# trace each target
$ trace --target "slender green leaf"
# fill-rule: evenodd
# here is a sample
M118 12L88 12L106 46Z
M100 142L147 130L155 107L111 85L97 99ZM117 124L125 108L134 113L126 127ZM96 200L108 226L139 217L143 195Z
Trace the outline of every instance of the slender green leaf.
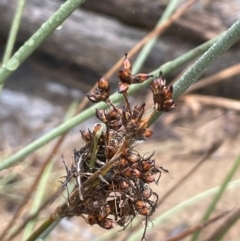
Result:
M12 74L13 74L16 69L36 50L54 30L60 25L61 25L64 20L81 4L86 0L69 0L62 4L58 11L55 12L52 17L50 17L30 39L20 48L6 64L4 64L0 70L0 85L2 85L7 78Z

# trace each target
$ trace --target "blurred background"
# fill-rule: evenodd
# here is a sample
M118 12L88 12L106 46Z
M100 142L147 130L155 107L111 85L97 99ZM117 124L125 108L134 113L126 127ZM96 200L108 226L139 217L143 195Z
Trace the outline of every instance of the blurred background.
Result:
M100 2L96 0L88 0L65 21L55 31L5 83L0 98L0 156L9 155L47 133L62 122L70 105L74 101L80 102L95 83L99 75L103 75L127 52L149 32L153 29L167 6L168 1L106 0ZM163 115L152 126L154 136L140 147L143 153L155 153L156 161L170 172L170 176L162 175L159 185L154 187L160 198L170 188L179 182L182 176L196 164L216 144L222 143L195 173L161 204L149 225L154 227L146 233L147 240L162 240L191 226L198 224L211 200L212 196L171 216L159 225L154 225L154 218L178 204L198 194L221 184L239 155L240 131L240 94L240 44L239 40L231 49L223 54L204 74L201 78L210 78L201 86L196 88L176 101L177 107L171 112ZM140 71L149 73L163 64L176 58L226 30L240 17L240 0L218 1L201 0L197 2L160 37ZM1 184L0 207L0 220L4 228L10 220L39 170L48 152L55 142L53 141L32 155L23 162L0 173L2 180L12 172L13 176ZM15 51L55 12L64 1L56 0L32 0L26 2L15 47ZM60 187L58 181L65 171L61 161L61 154L63 154L67 163L71 162L72 150L83 145L79 131L92 127L97 119L93 118L71 130L59 150L53 154L54 168L44 195L52 194ZM110 231L103 230L96 226L90 227L83 219L76 217L62 222L51 232L49 240L93 240ZM2 57L18 0L0 0L0 54ZM238 207L240 198L239 186L226 192L218 206L215 214ZM224 240L240 240L240 221L228 232ZM132 100L134 104L143 102L142 95L146 96L146 102L153 103L148 89L132 96ZM63 199L60 199L45 208L38 219L39 223L46 218ZM166 77L168 83L177 79L190 64L177 69ZM204 231L199 240L205 240L222 221L218 221ZM123 240L134 231L130 228L119 233L120 228L116 227L117 232L115 239ZM118 80L115 74L110 81L113 93L117 88ZM26 217L27 211L16 221L19 226ZM26 206L25 211L30 207L34 194ZM240 179L239 170L233 179ZM19 236L13 240L20 240Z

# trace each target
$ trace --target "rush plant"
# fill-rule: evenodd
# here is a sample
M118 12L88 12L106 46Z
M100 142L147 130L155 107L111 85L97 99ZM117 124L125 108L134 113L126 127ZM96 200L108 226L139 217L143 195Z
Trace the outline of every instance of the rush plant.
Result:
M115 225L121 226L125 229L137 215L142 215L146 217L145 230L142 239L144 239L148 221L155 210L158 202L158 197L157 193L153 192L149 184L154 182L158 183L162 172L169 172L161 166L157 166L152 154L142 155L135 149L136 145L144 141L154 133L148 128L149 121L156 112L172 110L175 106L172 96L173 90L172 85L166 87L166 82L161 75L157 78L152 80L150 86L153 97L153 107L149 112L145 114L145 103L132 107L128 100L127 91L130 85L140 83L154 76L143 73L132 75L130 62L126 53L118 74L120 80L118 90L118 92L124 96L125 106L120 108L111 102L109 98L110 92L110 86L108 81L102 77L99 77L96 88L92 92L87 94L88 99L93 103L103 101L110 107L106 110L96 109L96 117L102 122L95 124L91 130L81 131L82 139L86 142L85 146L79 148L74 150L72 163L69 167L64 163L66 171L66 175L58 194L67 188L69 182L73 180L75 184L74 188L71 192L64 204L56 208L51 217L55 219L66 217L81 216L85 221L91 225L96 224L105 229L111 229Z

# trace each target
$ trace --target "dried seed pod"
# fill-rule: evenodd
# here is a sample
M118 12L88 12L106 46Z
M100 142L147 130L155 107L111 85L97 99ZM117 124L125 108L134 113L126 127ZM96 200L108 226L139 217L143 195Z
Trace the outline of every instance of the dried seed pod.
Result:
M131 83L131 64L127 56L129 54L125 53L125 56L121 66L121 68L118 73L118 76L122 83L126 83L130 85Z
M96 117L101 121L104 123L107 123L107 118L104 110L96 109Z
M137 211L140 215L147 216L149 216L150 212L150 211L147 206L147 203L141 200L137 200L135 203L135 207Z
M150 74L140 73L141 74L132 75L132 82L133 84L140 83L144 82L145 81L151 77L152 77L154 76Z
M102 221L98 223L100 227L104 228L105 229L109 229L113 228L113 220L109 218L106 218L102 220Z
M151 183L155 181L155 179L154 175L148 172L146 173L142 173L141 178L145 183Z
M98 131L100 131L102 127L102 124L100 123L96 123L95 125L94 123L93 131L92 132L94 136Z
M110 183L107 187L108 190L118 190L118 188L117 184L113 183Z
M82 139L86 142L88 143L92 141L93 137L92 132L91 134L90 130L86 131L82 130L80 130L81 136L82 134Z
M173 89L172 85L168 86L166 86L166 81L161 76L161 71L158 79L153 80L150 86L153 94L153 98L155 107L156 110L161 111L165 111L167 112L171 110L176 106L173 100L172 93L173 95Z
M144 207L137 210L137 212L141 215L145 216L149 216L150 214L150 210L146 207Z
M120 189L126 189L130 186L129 185L126 181L122 180L119 184Z
M125 168L127 165L128 167L128 160L124 158L121 158L118 163L120 169Z
M93 225L97 223L97 221L94 215L93 214L89 214L87 217L87 222L91 225Z
M126 158L129 162L134 163L140 160L141 157L140 154L133 152L128 152L126 156Z
M120 129L122 127L122 123L120 119L119 121L113 121L109 122L105 125L109 126L107 127L113 130L117 130L116 131Z
M126 177L131 179L140 178L141 174L141 173L138 169L134 168L128 168L124 170L123 173Z
M127 92L128 89L130 85L128 83L124 83L120 82L118 88L118 92L121 93Z
M136 134L140 137L139 138L146 140L144 139L151 137L153 133L153 131L149 129L144 129L142 130Z
M146 104L144 103L140 106L135 106L132 112L132 119L135 119L136 121L140 121L143 116L145 110L145 106Z
M101 97L100 94L99 94L92 92L93 93L89 93L86 95L89 100L93 103L96 103L101 101Z
M145 199L145 200L150 198L153 192L152 191L149 187L148 184L144 184L147 185L147 188L145 188L141 191L140 196L141 198Z
M118 220L117 223L119 226L124 227L126 222L127 222L127 220L126 216L124 216Z
M155 166L155 160L153 159L143 159L139 164L139 169L144 172L147 172L148 171Z
M108 81L100 76L98 80L98 85L94 90L94 91L87 94L88 99L92 102L95 103L102 101L107 101L108 97L109 99L110 91L110 87Z
M110 91L110 87L109 83L106 79L101 76L99 76L98 83L98 88L103 91L105 91L109 93Z
M117 131L118 130L122 127L121 116L121 111L116 108L115 109L111 109L106 115L105 113L106 118L106 122L105 123L107 126L109 128Z
M109 121L114 120L119 120L121 119L121 115L119 114L121 114L121 110L116 108L114 108L110 109L110 110L107 114L107 118Z
M117 151L115 147L110 146L106 146L105 149L105 154L107 159L111 159L114 155L116 152Z

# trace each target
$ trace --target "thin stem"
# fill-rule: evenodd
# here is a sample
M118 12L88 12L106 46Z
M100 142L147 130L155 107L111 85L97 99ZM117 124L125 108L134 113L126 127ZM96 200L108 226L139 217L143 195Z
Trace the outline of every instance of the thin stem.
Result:
M54 162L49 162L42 176L38 186L34 200L31 207L30 213L29 213L30 215L36 213L40 206L44 195L44 191L46 190L46 186L50 176L53 165ZM26 240L27 237L31 234L35 224L34 220L31 220L26 226L24 230L24 234L23 235L22 240Z
M7 78L12 74L13 74L16 69L34 52L57 27L62 24L63 21L81 4L86 0L69 0L62 4L61 6L58 11L57 11L43 24L42 25L36 33L20 48L6 64L1 67L0 72L0 85L2 85Z
M219 38L213 46L197 60L193 66L174 84L174 98L176 99L190 87L204 72L210 65L228 49L240 38L240 19L239 19L226 31L224 35Z
M42 224L38 229L34 231L26 241L33 241L37 240L37 239L39 236L40 235L50 227L56 220L54 220L50 218L48 219L43 223Z
M186 230L175 236L169 238L164 241L177 241L181 240L186 237L190 235L196 231L201 230L204 228L205 228L211 224L213 224L214 223L228 214L229 214L230 211L228 210L229 211L225 211L219 215L216 216L207 221L203 222L192 227Z
M22 14L25 6L26 0L19 0L17 8L12 24L9 35L5 51L3 59L3 64L7 64L6 63L10 58L11 57L14 45L18 31L21 21Z
M214 230L214 231L209 238L205 239L205 241L212 241L221 240L230 228L239 220L240 216L240 207L238 207L238 208L232 211L232 213L222 225L218 228Z
M26 0L19 0L16 12L12 23L8 39L5 51L3 58L3 64L6 64L7 62L10 58L12 54L13 49L16 39L16 38L20 24L22 15L25 5ZM1 93L3 86L3 84L0 84L0 93Z

